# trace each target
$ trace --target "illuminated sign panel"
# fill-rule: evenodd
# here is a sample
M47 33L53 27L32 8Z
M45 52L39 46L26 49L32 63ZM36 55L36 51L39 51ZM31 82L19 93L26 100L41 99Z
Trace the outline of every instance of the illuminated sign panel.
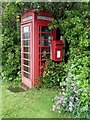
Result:
M22 19L23 22L30 20L32 20L32 16L28 16L28 17Z
M43 20L52 21L52 18L43 16L37 16L37 19Z

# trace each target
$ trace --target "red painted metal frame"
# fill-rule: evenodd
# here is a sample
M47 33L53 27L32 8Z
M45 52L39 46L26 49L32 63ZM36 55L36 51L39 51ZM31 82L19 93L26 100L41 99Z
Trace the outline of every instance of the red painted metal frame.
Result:
M39 46L40 48L39 43L39 26L47 26L53 22L48 20L37 19L37 16L43 16L51 18L53 18L51 14L47 12L40 12L40 14L38 15L36 10L31 10L29 11L28 11L25 13L21 15L21 67L22 79L22 83L26 85L27 87L32 88L30 87L35 87L37 84L37 77L40 75L39 70L40 69L39 66L40 68L39 63ZM23 43L22 33L23 35L22 28L23 26L27 26L28 24L31 28L31 38L29 39L31 44L30 43L30 48L31 48L29 52L31 52L28 54L31 54L30 62L30 66L31 68L30 73L31 77L29 78L24 77L23 70L23 47L24 47L22 41ZM54 31L50 34L54 37L51 39L56 39L56 30L52 30ZM25 18L28 18L28 16L33 16L30 18L26 21L25 22ZM24 22L23 20L24 18Z
M23 67L27 65L24 64L24 60L27 60L29 63L29 67L27 64L28 68L32 69L30 68L32 65L32 58L31 57L32 53L32 49L29 49L32 47L30 46L32 43L32 35L33 34L29 33L30 37L30 38L25 41L27 41L31 44L28 46L29 50L28 52L24 52L24 47L27 47L23 45L24 39L23 40L22 35L23 33L21 29L21 39L22 39L21 42L21 63L22 77L22 81L25 85L26 83L26 86L29 86L27 87L32 86L32 70L29 71L31 72L27 72L23 70L25 69ZM30 31L31 33L32 27L32 23L27 23L29 24L22 25L21 28L22 30L23 27L28 26L30 27ZM26 72L29 76L30 81L29 79L28 81L28 78L24 77L24 72ZM24 58L24 54L28 54L26 55L30 56L30 59L26 59Z

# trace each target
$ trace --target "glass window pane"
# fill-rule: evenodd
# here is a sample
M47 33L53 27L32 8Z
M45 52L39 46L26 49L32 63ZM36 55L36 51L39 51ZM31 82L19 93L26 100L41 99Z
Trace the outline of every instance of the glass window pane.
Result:
M51 40L51 35L49 34L41 34L41 38L42 40L45 39Z
M29 72L30 72L30 71L29 67L24 66L24 71Z
M29 61L28 60L24 60L24 64L29 66Z
M41 36L42 46L50 46L51 35L49 34L42 34Z
M29 52L29 48L28 47L24 47L24 52Z
M41 48L41 52L43 53L44 52L50 52L50 47L46 47L48 48Z
M30 41L26 40L24 40L23 43L24 46L29 46L30 45Z
M47 26L42 26L41 31L44 32L50 32L50 31Z
M26 33L24 34L23 35L23 39L27 39L31 37L28 35L30 34Z
M23 26L23 31L24 33L29 32L29 26L25 26L24 28Z
M29 74L24 72L24 77L29 78Z
M42 46L50 46L50 41L46 40L43 40L42 42Z
M46 54L46 56L49 60L50 58L50 54Z
M28 54L24 54L24 58L26 59L30 59L30 55Z

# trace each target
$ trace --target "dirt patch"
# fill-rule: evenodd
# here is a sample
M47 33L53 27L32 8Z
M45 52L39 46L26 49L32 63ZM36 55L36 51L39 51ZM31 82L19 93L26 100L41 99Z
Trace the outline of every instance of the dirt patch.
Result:
M10 90L10 92L19 93L20 92L24 92L26 90L19 86L9 86L8 90Z

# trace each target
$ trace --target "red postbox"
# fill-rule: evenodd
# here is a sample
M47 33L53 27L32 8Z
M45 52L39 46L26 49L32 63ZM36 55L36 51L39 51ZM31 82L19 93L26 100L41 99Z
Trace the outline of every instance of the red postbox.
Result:
M29 10L21 15L21 69L22 83L28 87L30 88L34 86L35 87L37 83L37 80L38 76L42 76L45 64L45 60L43 56L44 51L45 52L47 57L50 57L50 44L51 40L56 39L56 30L52 30L52 31L48 29L48 27L52 22L52 20L53 16L48 12L40 12L40 14L37 13L37 10Z
M50 57L52 60L57 62L62 61L62 55L63 57L62 52L63 48L63 44L62 40L52 40L51 43L50 51L51 55L50 53L51 56Z

